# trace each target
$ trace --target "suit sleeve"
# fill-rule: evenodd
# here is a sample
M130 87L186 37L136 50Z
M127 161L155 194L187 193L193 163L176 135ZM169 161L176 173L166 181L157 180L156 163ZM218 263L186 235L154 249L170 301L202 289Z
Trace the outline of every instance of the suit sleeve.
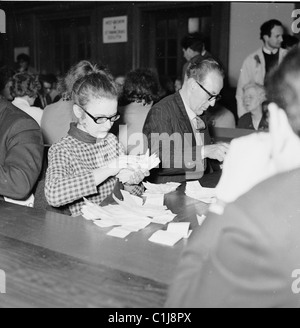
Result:
M161 161L159 175L183 175L188 172L189 173L200 172L198 179L202 176L204 168L204 162L201 156L201 146L188 146L192 144L191 140L186 140L190 137L188 133L183 137L182 133L174 132L172 125L173 118L171 117L169 108L161 108L158 106L154 106L150 111L145 122L143 132L147 139L147 148L145 145L144 149L150 148L152 154L157 153Z
M0 195L17 200L23 200L28 198L39 176L41 170L44 150L42 136L41 132L36 122L31 119L25 119L16 121L10 129L6 142L6 151L4 163L0 167Z
M293 297L291 290L291 283L289 266L276 238L268 239L268 232L259 228L245 212L232 205L222 216L209 214L202 226L195 230L182 257L173 282L170 287L166 307L189 307L193 308L224 307L281 307L296 303L292 301Z

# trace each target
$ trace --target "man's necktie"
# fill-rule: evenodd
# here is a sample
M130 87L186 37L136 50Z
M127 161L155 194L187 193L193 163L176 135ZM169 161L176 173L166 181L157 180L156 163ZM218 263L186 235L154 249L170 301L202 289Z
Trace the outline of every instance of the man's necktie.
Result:
M204 122L200 117L196 116L194 120L195 120L195 127L197 131L199 131L205 129L205 124Z

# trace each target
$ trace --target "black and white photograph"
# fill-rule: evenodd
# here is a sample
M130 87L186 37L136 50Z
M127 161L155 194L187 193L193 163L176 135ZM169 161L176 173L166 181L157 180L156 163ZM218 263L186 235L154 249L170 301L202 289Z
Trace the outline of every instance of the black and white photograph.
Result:
M99 317L106 328L114 324L141 326L184 326L199 322L193 310L207 308L300 308L300 2L200 1L40 1L0 1L0 308L104 308Z

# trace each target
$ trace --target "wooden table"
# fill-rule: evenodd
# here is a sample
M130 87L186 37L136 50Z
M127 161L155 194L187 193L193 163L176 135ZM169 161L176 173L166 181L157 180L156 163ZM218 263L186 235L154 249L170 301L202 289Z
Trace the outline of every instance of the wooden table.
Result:
M147 240L155 231L164 228L160 225L152 224L140 231L131 233L125 240L105 235L112 228L102 229L81 217L73 218L53 212L47 212L2 202L0 202L0 269L6 272L6 294L0 294L0 307L145 307L162 307L166 298L168 285L171 281L186 240L182 240L172 247L152 243ZM196 212L201 214L206 211L207 205L184 195L182 185L178 191L166 195L165 203L174 213L179 214L174 221L191 221L191 229L197 225Z

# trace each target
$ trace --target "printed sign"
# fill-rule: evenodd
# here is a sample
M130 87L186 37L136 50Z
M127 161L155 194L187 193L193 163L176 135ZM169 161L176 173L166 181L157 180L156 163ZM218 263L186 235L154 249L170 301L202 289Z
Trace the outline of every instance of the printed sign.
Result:
M128 41L127 30L127 16L121 16L117 17L113 17L105 18L103 20L103 43L115 43L126 42Z

